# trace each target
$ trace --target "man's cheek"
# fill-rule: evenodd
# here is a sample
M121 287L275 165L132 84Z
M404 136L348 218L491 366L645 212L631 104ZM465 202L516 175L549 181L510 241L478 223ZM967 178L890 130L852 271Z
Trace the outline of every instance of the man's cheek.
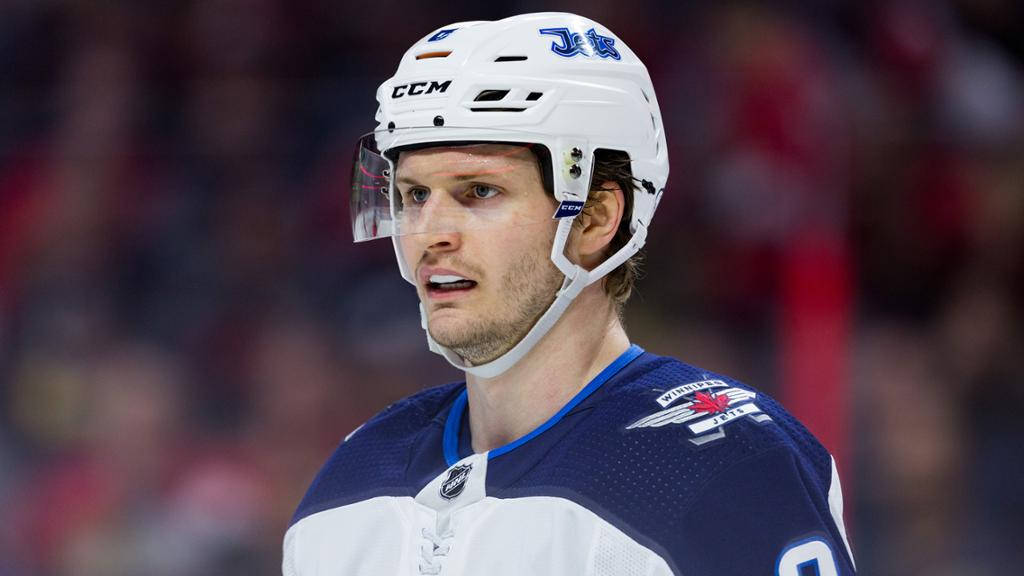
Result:
M400 236L398 241L402 257L411 275L415 273L415 267L416 263L415 259L415 255L418 254L416 244L410 236Z

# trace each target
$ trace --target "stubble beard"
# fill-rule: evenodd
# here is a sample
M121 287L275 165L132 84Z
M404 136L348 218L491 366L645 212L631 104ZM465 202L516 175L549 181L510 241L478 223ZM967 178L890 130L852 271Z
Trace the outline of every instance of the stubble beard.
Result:
M434 340L453 351L472 365L478 366L494 360L507 352L523 338L553 302L562 284L564 277L545 254L539 256L535 254L524 256L509 268L501 280L500 294L505 304L505 314L482 316L469 323L441 332L428 328Z

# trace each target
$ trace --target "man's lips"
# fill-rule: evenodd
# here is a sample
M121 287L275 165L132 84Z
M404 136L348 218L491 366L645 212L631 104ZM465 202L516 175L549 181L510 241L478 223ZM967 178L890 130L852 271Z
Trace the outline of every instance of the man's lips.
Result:
M424 289L428 297L432 299L444 299L456 297L464 294L476 287L477 282L463 273L451 269L435 267L424 267L419 270L417 275L420 284Z

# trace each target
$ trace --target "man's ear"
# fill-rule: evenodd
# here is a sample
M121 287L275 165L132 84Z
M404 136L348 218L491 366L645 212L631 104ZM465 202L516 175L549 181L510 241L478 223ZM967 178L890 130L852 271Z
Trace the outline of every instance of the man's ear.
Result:
M617 231L625 209L624 193L618 183L607 180L596 189L591 191L582 213L576 217L570 241L571 251L574 260L586 269L591 270L603 262L608 255L607 250Z

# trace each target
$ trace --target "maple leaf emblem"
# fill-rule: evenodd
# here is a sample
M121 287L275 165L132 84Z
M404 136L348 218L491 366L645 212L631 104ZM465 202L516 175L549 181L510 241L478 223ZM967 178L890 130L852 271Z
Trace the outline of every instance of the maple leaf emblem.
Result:
M730 398L725 394L720 395L710 394L703 392L697 392L694 400L689 408L695 412L713 413L724 412L730 403Z

